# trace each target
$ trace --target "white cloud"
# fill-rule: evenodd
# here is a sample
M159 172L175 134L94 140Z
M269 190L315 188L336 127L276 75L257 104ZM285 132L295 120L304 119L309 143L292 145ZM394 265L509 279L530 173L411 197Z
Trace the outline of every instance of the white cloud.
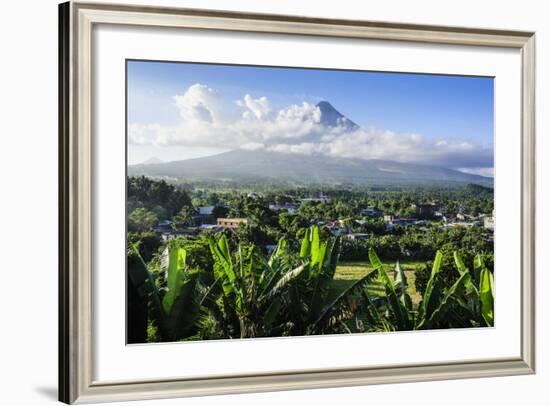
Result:
M260 150L265 149L265 144L261 143L254 142L250 142L240 146L240 149L252 151Z
M327 127L321 124L321 111L315 105L305 102L278 110L273 109L267 97L254 98L248 94L236 102L228 102L215 90L205 85L197 83L189 87L183 94L173 97L183 120L178 126L132 123L129 127L129 143L140 145L199 147L231 149L264 150L309 155L323 155L346 158L390 160L460 168L492 168L493 156L492 146L480 145L471 141L442 139L430 140L417 133L397 133L372 129L347 129L343 126Z
M304 142L300 143L268 145L264 148L272 151L303 154L309 155L318 154L344 158L389 160L404 162L419 163L436 166L451 167L462 166L466 167L475 166L487 166L492 165L493 152L492 147L479 145L469 142L460 142L447 141L443 143L439 140L435 141L426 139L418 134L398 134L388 131L382 131L360 129L350 132L325 137L319 142Z
M189 87L183 95L178 95L174 96L175 104L179 108L181 117L186 121L193 121L213 123L224 119L224 108L220 97L216 91L205 85L197 83Z
M465 173L479 175L487 177L494 177L494 167L474 167L470 168L455 168L458 170Z
M260 120L264 119L268 117L271 110L270 105L268 99L264 96L257 99L253 99L249 94L245 94L244 101L238 101L238 105L242 107L245 106L249 109L243 113L243 118L249 118L248 114L252 113L256 119Z

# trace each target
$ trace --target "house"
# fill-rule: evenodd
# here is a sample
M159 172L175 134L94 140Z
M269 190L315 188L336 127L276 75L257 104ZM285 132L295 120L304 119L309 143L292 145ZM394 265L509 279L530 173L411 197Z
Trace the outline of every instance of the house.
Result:
M160 220L162 221L158 221L157 225L154 229L153 231L157 233L161 233L170 232L172 231L172 226L173 222L169 220Z
M418 218L406 217L396 217L393 215L384 215L384 222L386 225L386 230L390 230L397 226L403 227L417 225L425 225L425 223L419 222Z
M447 224L455 222L457 219L456 214L454 213L446 213L442 218L443 221Z
M370 234L366 233L352 233L345 235L346 236L344 237L350 240L361 240L368 239L370 236Z
M175 235L171 233L162 233L161 235L161 239L163 243L166 243L176 237L175 236Z
M244 218L218 218L217 221L217 226L222 228L231 229L236 229L239 225L244 224L244 225L248 224L248 219Z
M195 228L187 228L184 230L173 230L173 229L165 231L160 233L161 234L160 236L163 242L165 243L177 237L191 238L195 238L198 232L199 231Z
M375 208L373 207L368 207L361 210L361 214L370 217L377 217L381 215L381 212Z
M212 224L214 221L214 217L213 213L216 206L211 205L207 206L202 206L197 208L196 214L192 216L192 223L198 226L205 224Z
M221 227L219 225L215 224L201 224L199 228L201 230L211 230L215 232L220 231L221 229Z
M342 222L339 220L332 220L334 221L320 222L319 221L318 225L324 225L329 231L332 235L337 236L349 234L349 230L348 228L343 226Z
M323 194L322 193L318 196L320 197L316 197L304 198L300 199L300 202L303 203L311 202L316 203L328 203L332 200Z
M458 227L465 227L467 228L479 225L479 222L470 222L462 221L458 221L456 222L452 222L445 225L445 227L449 228Z
M424 204L418 204L416 209L419 216L426 217L432 217L434 214L436 208L435 204L431 203L428 203Z
M394 218L393 221L394 224L402 226L408 226L415 225L415 224L418 220L417 218L407 217L402 217L400 218Z
M333 236L341 236L349 234L349 229L345 227L333 226L335 227L329 227L329 230Z
M474 218L470 215L462 213L457 213L456 218L461 221L465 221L473 219Z
M212 215L214 210L215 206L211 205L212 206L203 206L198 208L198 211L199 215Z
M483 217L483 227L491 231L494 231L494 225L495 227L494 220L494 215L492 216L487 216Z
M286 211L291 214L296 214L297 211L299 206L297 204L293 203L286 203L282 205L272 204L269 205L269 209L276 212L285 211Z

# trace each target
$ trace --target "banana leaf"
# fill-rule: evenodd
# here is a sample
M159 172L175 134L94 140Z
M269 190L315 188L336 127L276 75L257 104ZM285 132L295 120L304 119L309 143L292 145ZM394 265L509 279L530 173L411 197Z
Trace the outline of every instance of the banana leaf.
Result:
M310 257L311 255L312 266L314 266L319 263L320 259L321 251L320 253L321 247L319 231L319 230L318 226L313 226L311 229L311 252Z
M167 292L164 297L162 302L165 313L169 315L175 300L180 294L182 287L185 282L186 277L185 272L187 252L182 248L173 248L169 250L166 247L165 251L169 251L168 253L169 261L168 259L167 278Z
M392 312L397 324L396 326L400 330L408 330L412 329L412 321L408 311L404 304L401 301L396 290L395 291L394 285L386 272L382 263L376 254L373 249L369 249L369 259L374 269L378 271L383 283L385 287L386 297L389 305L389 309Z
M315 332L318 327L329 327L346 320L350 318L354 315L355 309L350 308L350 299L355 295L360 295L367 285L378 276L378 270L374 270L357 281L338 295L334 300L324 307L324 308L310 328L311 332Z
M300 258L306 258L310 256L311 250L311 232L310 228L306 228L305 234L302 240L300 254Z
M479 285L480 281L481 272L484 266L483 260L481 256L479 254L475 256L474 261L474 270L473 275L474 283Z
M299 277L306 268L307 264L301 265L296 268L285 273L278 279L274 286L269 292L266 296L266 298L271 298L275 296L284 288L290 283Z
M192 270L190 271L181 272L184 276L178 281L179 285L179 293L174 299L171 308L171 310L166 319L166 329L169 335L169 340L174 341L185 337L189 335L194 327L199 315L200 301L197 290L198 270Z
M468 273L463 273L459 278L452 286L452 287L445 292L439 304L423 327L432 328L436 326L439 321L444 317L446 317L452 306L456 298L462 296L465 286L471 278ZM460 327L468 327L466 324Z
M406 276L402 268L401 268L399 260L396 263L394 274L394 287L398 295L401 302L409 312L412 310L412 301L407 291L408 286Z
M366 306L366 317L368 322L373 326L378 326L382 324L383 320L376 306L371 299L367 289L362 289L362 295L363 299Z
M160 298L159 292L152 275L142 258L136 245L130 242L128 244L128 274L131 282L134 286L142 299L146 301L150 310L150 315L161 329L161 327L164 322L165 314Z
M419 308L418 318L419 322L417 328L419 329L424 328L426 324L437 307L438 303L439 303L440 289L436 279L441 267L442 257L443 257L441 252L437 251L432 268L431 274L426 286L425 292Z
M479 292L472 280L472 278L465 281L466 294L468 298L472 298L477 301L479 297ZM453 254L455 263L460 274L468 274L470 273L468 269L464 264L458 252L455 251Z
M235 274L228 243L226 238L223 234L216 242L212 237L209 241L209 244L212 255L215 262L215 274L216 278L221 278L222 282L222 287L225 295L230 295L235 289L236 274Z
M481 270L480 279L480 286L479 288L480 294L481 312L484 319L488 326L494 326L494 305L493 276L489 270L485 267Z

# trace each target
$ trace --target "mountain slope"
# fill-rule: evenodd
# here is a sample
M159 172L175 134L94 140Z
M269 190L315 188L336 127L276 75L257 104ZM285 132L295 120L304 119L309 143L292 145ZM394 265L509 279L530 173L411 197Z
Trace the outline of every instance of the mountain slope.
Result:
M342 126L348 131L356 130L360 127L351 120L342 114L332 106L329 102L325 101L321 101L315 106L320 109L321 113L321 118L320 123L328 127L333 127Z
M389 184L412 185L460 185L471 183L492 187L493 182L492 178L463 173L452 169L422 165L379 160L367 160L336 158L323 156L310 156L262 151L235 150L212 156L157 164L128 166L128 175L133 176L145 175L158 177L162 176L193 180L252 182L288 182L296 184L334 184L379 185Z
M156 157L152 157L142 162L142 164L147 164L145 165L151 164L155 164L164 163L164 161Z

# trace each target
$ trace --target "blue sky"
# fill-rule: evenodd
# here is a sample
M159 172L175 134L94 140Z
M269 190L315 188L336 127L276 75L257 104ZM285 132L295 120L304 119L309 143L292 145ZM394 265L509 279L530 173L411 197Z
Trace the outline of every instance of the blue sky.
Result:
M225 122L242 142L249 141L271 148L290 136L279 134L273 129L277 114L293 105L303 106L304 101L314 106L320 100L327 100L340 112L373 134L394 133L393 143L403 139L406 148L410 134L420 135L424 148L435 143L439 145L472 145L483 149L484 157L469 160L458 157L456 163L450 162L450 166L490 170L492 166L494 87L493 78L456 76L282 68L136 61L128 61L128 123L141 131L139 142L130 142L130 164L154 156L164 160L183 159L234 148L231 140L224 146L224 140L213 135L212 122L208 130L190 122L198 117L191 109L200 107L224 117ZM241 135L253 127L259 132L263 127L256 122L245 125L241 116L245 111L231 111L239 103L241 109L251 108L253 114L248 115L266 124L275 137L266 141L262 135ZM192 129L220 142L214 147L207 142L202 145L200 141L188 142L184 139L186 132ZM269 113L258 115L253 104L242 101L247 94L252 101L264 98ZM308 135L284 145L303 145L312 141L312 136ZM400 155L400 160L421 161L418 153L409 158ZM377 143L364 135L356 138L358 142ZM202 85L203 91L187 92L194 85ZM338 153L321 147L314 150L334 154ZM365 147L365 159L378 157L372 156ZM174 101L176 96L187 97L180 99L180 105ZM311 114L303 109L300 114ZM450 155L449 146L444 153ZM445 162L444 157L435 161Z

